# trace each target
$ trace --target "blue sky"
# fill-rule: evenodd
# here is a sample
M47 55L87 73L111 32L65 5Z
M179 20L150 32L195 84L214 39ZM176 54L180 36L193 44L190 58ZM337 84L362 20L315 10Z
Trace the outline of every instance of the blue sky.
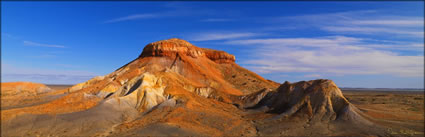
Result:
M200 47L223 50L235 55L237 63L267 78L278 82L308 80L321 78L332 79L341 87L396 88L424 88L424 2L163 2L142 2L2 2L1 13L1 49L2 81L30 81L51 84L74 84L85 81L95 76L107 74L138 57L145 45L151 42L175 37L184 39Z

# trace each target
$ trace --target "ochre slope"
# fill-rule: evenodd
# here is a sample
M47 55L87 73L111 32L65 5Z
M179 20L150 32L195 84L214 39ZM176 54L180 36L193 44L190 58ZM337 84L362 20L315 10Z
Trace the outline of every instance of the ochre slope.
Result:
M3 96L13 95L22 94L39 94L45 92L51 91L51 89L45 85L40 83L26 82L5 82L0 84L2 88L1 91Z
M2 110L14 108L36 104L43 101L43 96L50 95L54 94L52 89L43 84L38 83L26 82L4 82L6 83L1 83L1 106Z

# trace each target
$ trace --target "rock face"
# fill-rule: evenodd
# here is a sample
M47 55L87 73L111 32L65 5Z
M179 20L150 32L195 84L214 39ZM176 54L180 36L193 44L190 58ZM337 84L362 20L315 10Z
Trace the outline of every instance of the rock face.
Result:
M121 88L116 91L115 90L114 98L120 102L125 102L136 109L140 112L145 112L143 111L149 110L155 106L167 100L166 96L164 96L164 92L165 86L162 82L161 78L158 78L151 74L147 73L144 74L138 77L132 79L124 84Z
M180 39L172 38L174 39L170 39L151 43L145 46L141 55L139 56L141 57L160 56L164 56L175 57L178 55L184 55L189 56L195 58L202 57L206 57L212 60L213 61L220 63L227 63L234 62L236 57L223 51L219 51L210 49L202 48L197 47L186 41Z
M203 48L205 54L207 58L208 58L216 62L221 63L226 63L235 62L235 56L234 56L223 51L212 50L210 49Z

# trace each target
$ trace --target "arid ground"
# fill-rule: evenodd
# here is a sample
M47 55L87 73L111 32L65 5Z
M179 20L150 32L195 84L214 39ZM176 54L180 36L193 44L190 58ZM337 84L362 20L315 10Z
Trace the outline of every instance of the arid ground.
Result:
M344 95L350 102L356 106L363 112L374 119L374 121L385 125L389 126L388 130L395 134L411 135L418 134L424 135L424 92L400 91L381 91L365 90L367 91L346 90L342 89ZM396 130L390 127L402 127L402 129Z
M416 134L424 134L424 91L395 91L375 90L371 89L367 90L358 90L344 89L343 87L342 91L345 97L352 103L356 106L363 112L374 118L378 122L388 125L388 126L405 127L403 130L398 130L392 132L395 134L413 135ZM68 88L73 85L46 85L52 89L59 90ZM389 131L394 129L388 128Z
M424 91L393 91L361 90L342 89L343 94L347 99L364 113L370 116L369 120L388 126L387 130L395 136L420 136L424 135ZM159 134L158 131L176 130L177 129L167 127L158 123L156 126L148 127L154 130L145 129L139 132L151 133L153 135L179 135L179 133L187 134L188 131L173 131L174 134ZM63 90L72 87L72 85L46 85L53 90ZM265 125L260 122L255 123L257 132L261 133L261 127ZM250 114L242 114L248 118L249 120ZM3 107L2 106L2 110L10 108ZM282 132L280 131L267 131L270 132ZM262 115L269 118L270 116ZM262 135L268 135L266 133ZM133 133L128 135L134 135Z
M59 90L66 89L72 87L72 85L45 85L54 90Z

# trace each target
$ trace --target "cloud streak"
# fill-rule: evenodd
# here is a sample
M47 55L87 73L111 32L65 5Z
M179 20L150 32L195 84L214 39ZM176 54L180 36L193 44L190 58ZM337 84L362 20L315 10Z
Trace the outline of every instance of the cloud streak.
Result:
M65 46L61 45L47 44L38 43L30 41L23 41L24 45L29 46L45 47L54 48L66 48Z
M151 13L144 13L132 14L107 20L102 23L115 23L119 22L130 21L146 19L160 18L169 17L177 17L188 16L201 15L206 16L214 14L219 11L205 9L207 8L200 8L194 7L189 4L175 3L168 3L164 5L164 11L157 12ZM224 20L218 19L208 19L205 21L222 21Z
M423 19L417 18L413 19L406 19L408 20L402 19L385 19L367 20L356 20L349 22L349 23L357 25L378 25L395 26L403 26L416 27L420 27L424 25Z
M26 81L42 83L49 84L75 84L77 83L86 81L96 76L98 76L94 73L86 71L72 70L45 69L31 68L30 67L26 68L14 66L9 64L6 64L2 62L2 68L1 77L3 82L7 82L20 81L24 80Z
M326 26L321 28L323 30L334 32L347 33L352 33L371 34L394 34L417 37L422 37L424 36L424 32L423 31L411 30L396 29L377 27L346 27L330 26Z
M311 78L318 78L322 76L318 74L310 74L308 75L304 75L304 77Z
M295 46L314 47L322 47L335 46L342 43L353 43L358 42L362 39L349 37L340 36L336 36L334 37L313 38L278 38L258 39L237 40L234 40L225 42L229 44L251 45L255 44L268 45L291 46Z
M130 15L126 16L113 19L105 21L104 23L112 23L124 21L136 20L141 19L155 18L163 16L164 15L156 14L132 14L134 15Z
M195 35L190 36L188 39L192 41L203 41L220 40L225 40L241 38L246 38L251 37L264 35L265 34L257 33L244 32L241 32L237 33L203 33Z
M385 36L392 35L407 37L423 38L424 33L423 29L424 25L424 17L411 17L395 16L381 15L382 11L368 10L365 11L351 11L334 13L316 14L294 16L282 17L278 17L274 18L274 21L283 22L290 22L303 27L309 27L318 28L324 31L347 34L347 33L354 34L360 34ZM330 22L332 22L330 26Z
M253 50L249 52L250 58L241 61L242 65L261 73L301 72L310 73L330 74L334 75L365 74L383 74L406 77L420 77L424 75L424 56L408 56L400 55L395 52L379 49L386 46L393 47L395 45L388 45L384 44L371 46L371 44L362 39L350 37L335 36L333 37L305 38L289 38L267 39L250 39L245 42L240 40L228 41L227 44L254 46ZM423 44L412 44L406 46L415 47L419 47L423 49Z

